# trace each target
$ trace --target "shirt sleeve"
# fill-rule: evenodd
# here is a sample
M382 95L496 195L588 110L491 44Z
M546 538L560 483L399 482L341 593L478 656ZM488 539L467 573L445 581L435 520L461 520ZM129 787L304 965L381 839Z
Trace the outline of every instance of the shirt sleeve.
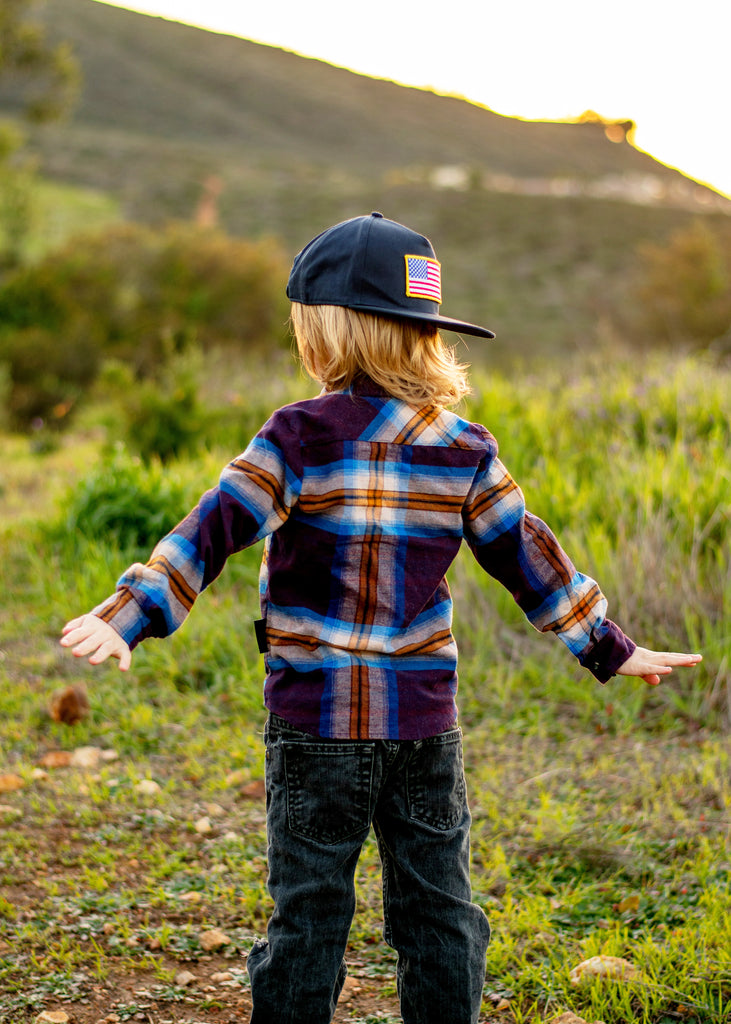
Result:
M606 682L635 650L635 644L607 616L607 601L596 582L576 570L547 524L526 510L523 494L498 457L496 447L480 465L463 510L464 536L479 564L509 590L531 624L541 632L553 631L581 663L601 682Z
M146 564L137 563L129 567L119 580L115 592L92 612L111 625L132 648L148 637L167 637L182 624L197 597L221 572L229 556L255 543L278 529L287 519L299 495L301 484L300 442L288 431L286 423L278 422L275 414L241 455L232 461L222 472L217 486L206 492L192 511L166 536L157 544Z

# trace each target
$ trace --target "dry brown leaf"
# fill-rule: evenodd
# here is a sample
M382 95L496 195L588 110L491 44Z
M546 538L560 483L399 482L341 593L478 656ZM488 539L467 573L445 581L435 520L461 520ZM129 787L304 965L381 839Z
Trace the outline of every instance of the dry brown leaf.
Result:
M266 795L265 780L259 779L251 782L245 786L240 791L240 795L245 798L254 800L263 799Z
M639 909L640 900L639 895L633 894L620 901L616 906L616 910L620 913L624 913L629 911L633 912Z
M43 768L50 769L55 769L71 765L72 756L71 752L57 750L48 752L39 760L38 765Z
M51 697L50 706L50 714L55 721L70 725L74 725L89 715L90 706L86 690L83 685L78 684L68 686L55 692Z
M6 793L18 790L25 786L24 780L16 774L9 773L0 775L0 793Z
M584 961L572 969L569 976L571 984L578 985L583 981L595 978L604 978L611 980L630 981L639 977L639 972L635 966L625 959L606 955L598 955Z

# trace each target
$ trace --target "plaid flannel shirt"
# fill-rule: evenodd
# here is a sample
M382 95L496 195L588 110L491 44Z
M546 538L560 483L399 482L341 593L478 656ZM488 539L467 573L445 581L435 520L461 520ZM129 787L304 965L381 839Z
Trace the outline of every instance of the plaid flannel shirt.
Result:
M385 394L369 381L276 410L242 455L223 470L218 486L204 494L196 508L156 547L146 565L134 564L120 579L116 592L94 611L134 646L146 637L169 635L182 623L198 595L220 573L229 555L266 538L261 577L261 606L266 626L266 707L306 732L325 737L415 739L437 734L456 723L457 650L452 633L452 604L445 575L464 539L483 568L507 588L535 628L556 633L577 659L605 682L634 650L634 645L606 615L606 601L594 580L577 572L546 525L526 510L522 493L497 457L497 442L485 428L433 406L416 409Z

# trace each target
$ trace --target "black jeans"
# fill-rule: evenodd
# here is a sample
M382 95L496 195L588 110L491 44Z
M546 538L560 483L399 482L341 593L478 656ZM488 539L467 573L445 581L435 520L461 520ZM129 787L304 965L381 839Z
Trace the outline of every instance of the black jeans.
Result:
M404 1024L476 1024L479 1014L490 930L484 912L472 902L469 875L469 811L466 800L460 729L453 729L429 739L413 741L357 741L320 739L298 731L271 715L266 730L269 887L275 906L268 928L268 940L255 943L248 961L253 1001L251 1024L330 1024L347 970L343 959L355 907L354 875L361 848L373 823L383 867L384 938L398 953L397 982Z

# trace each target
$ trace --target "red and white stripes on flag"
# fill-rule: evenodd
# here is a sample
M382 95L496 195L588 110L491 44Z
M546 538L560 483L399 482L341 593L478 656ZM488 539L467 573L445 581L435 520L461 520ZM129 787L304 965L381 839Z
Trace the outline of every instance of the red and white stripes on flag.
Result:
M427 299L441 303L441 274L440 263L435 259L414 255L405 255L406 267L406 296Z

